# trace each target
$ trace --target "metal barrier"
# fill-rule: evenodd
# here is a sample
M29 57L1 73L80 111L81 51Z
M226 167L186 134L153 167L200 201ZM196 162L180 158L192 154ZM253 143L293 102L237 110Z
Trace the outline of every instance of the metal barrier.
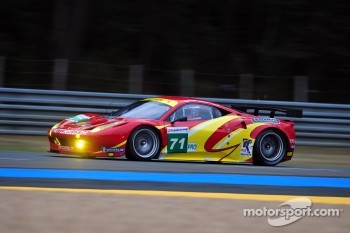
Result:
M127 105L139 99L150 97L150 95L117 94L107 93L80 92L26 89L0 88L0 134L35 135L46 135L48 129L55 124L65 118L86 112L105 113ZM296 102L264 101L231 99L208 98L201 98L203 99L219 103L224 105L241 104L251 104L259 106L272 106L294 108L299 108L303 109L303 118L291 119L294 121L297 135L297 145L323 146L346 147L350 147L350 105L328 104Z

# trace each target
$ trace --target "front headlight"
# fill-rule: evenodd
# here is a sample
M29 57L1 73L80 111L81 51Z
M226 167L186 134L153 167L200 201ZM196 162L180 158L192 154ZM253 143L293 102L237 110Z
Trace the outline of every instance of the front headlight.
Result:
M86 144L87 143L83 140L76 140L75 143L75 147L80 150L84 149L84 148Z

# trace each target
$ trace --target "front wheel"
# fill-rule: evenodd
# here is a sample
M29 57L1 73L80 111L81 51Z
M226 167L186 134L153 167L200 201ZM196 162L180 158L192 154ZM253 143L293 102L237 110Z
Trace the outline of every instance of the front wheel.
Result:
M286 148L286 141L283 135L279 132L275 130L266 130L259 134L255 142L253 153L253 158L254 164L259 165L263 165L272 166L276 165L282 161L286 154L287 149Z
M145 126L141 126L141 127L136 128L131 134L128 141L126 157L129 159L134 160L150 160L154 158L158 155L160 147L160 141L159 137L157 133L153 128Z

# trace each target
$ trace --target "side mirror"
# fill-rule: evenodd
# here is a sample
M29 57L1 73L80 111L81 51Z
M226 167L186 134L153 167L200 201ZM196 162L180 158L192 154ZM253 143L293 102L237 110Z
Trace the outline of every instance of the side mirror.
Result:
M173 121L171 121L171 125L172 124L178 121L183 122L188 120L186 116L185 116L178 118Z

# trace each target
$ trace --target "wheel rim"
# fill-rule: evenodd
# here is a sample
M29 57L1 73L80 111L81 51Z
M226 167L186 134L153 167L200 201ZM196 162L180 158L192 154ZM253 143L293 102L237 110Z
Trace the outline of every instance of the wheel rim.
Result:
M280 135L279 135L275 133L270 133L265 135L264 135L261 140L259 146L261 155L267 160L270 161L274 161L280 158L283 154L284 148L283 141Z
M141 130L140 130L134 135L133 140L133 144L134 150L137 154L139 156L143 158L148 158L154 155L158 149L159 145L158 137L157 136L152 130L148 129L143 129Z

